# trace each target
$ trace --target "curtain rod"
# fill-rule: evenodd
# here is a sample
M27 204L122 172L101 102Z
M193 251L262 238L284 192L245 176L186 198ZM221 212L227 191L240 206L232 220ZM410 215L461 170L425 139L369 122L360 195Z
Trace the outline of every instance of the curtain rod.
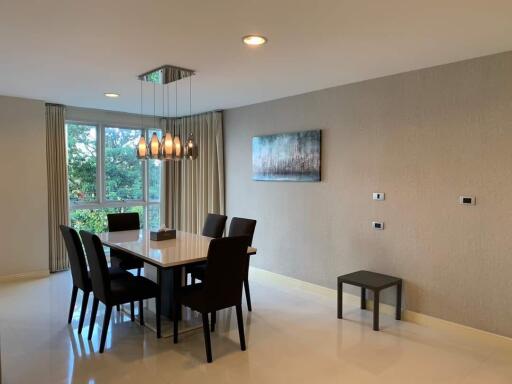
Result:
M221 109L219 109L217 110L209 111L191 115L175 116L168 116L170 117L161 116L160 119L181 119L193 116L199 116L211 113L222 113L225 111Z

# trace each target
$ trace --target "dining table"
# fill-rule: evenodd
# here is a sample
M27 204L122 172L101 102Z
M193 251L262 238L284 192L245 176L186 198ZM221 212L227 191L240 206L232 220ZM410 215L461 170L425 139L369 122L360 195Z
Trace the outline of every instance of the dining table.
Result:
M160 286L161 296L161 314L171 320L176 316L181 319L181 308L175 313L175 294L186 282L187 277L185 271L185 267L206 262L210 242L213 238L183 231L176 231L176 238L167 240L151 240L149 230L142 229L99 233L98 235L104 246L121 250L140 259L145 263L144 270L144 276L154 281ZM247 251L248 255L256 255L257 249L253 247L248 247Z

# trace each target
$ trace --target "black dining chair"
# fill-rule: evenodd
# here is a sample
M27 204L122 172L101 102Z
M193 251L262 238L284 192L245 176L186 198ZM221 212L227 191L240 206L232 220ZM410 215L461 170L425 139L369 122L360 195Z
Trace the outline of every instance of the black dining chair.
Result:
M227 216L218 214L208 213L204 223L201 235L214 238L221 238L223 235L227 218ZM194 284L198 278L199 280L204 273L206 263L195 264L197 265L186 266L186 276L191 273L192 281Z
M208 213L204 223L202 231L202 235L207 237L218 238L222 237L227 219L227 216L218 214Z
M247 249L249 241L249 236L241 236L237 237L229 237L211 240L208 251L204 283L182 287L177 292L174 311L178 311L180 305L184 305L202 314L206 353L208 363L212 362L212 355L208 314L223 309L235 306L238 326L241 350L246 350L242 310L242 286L248 263ZM178 323L179 319L175 316L173 327L173 337L174 343L178 343Z
M256 220L236 217L233 217L230 224L228 234L229 237L240 236L249 236L249 246L251 246L253 239L256 226ZM250 294L249 283L248 279L249 271L250 255L249 260L247 264L247 268L246 273L244 279L244 283L245 293L248 311L252 311L252 306Z
M229 237L240 236L249 236L249 245L251 247L256 225L256 220L236 217L233 217L230 224L228 234ZM191 268L192 277L194 282L198 280L204 281L205 265L201 264ZM248 311L252 311L252 307L248 277L249 273L249 264L248 262L244 283L245 293ZM215 323L215 314L212 314L212 331L214 331Z
M86 259L81 241L77 232L72 228L64 225L60 225L60 230L64 240L70 264L73 284L70 307L68 317L68 324L72 323L72 319L78 291L78 289L82 290L83 296L78 328L78 333L81 334L84 322L88 301L89 295L92 290L92 286L89 272L87 266ZM113 267L108 269L108 273L112 279L132 277L130 273L118 268Z
M114 232L132 230L140 230L140 223L139 214L135 212L131 212L129 213L121 213L107 214L108 228L108 232ZM128 253L118 249L112 248L111 247L110 252L111 265L126 270L137 269L137 276L140 276L141 270L144 266L144 262Z
M80 232L85 249L86 256L91 270L91 274L92 290L94 295L88 339L92 338L94 324L99 303L100 300L106 307L101 335L99 352L103 353L109 324L111 315L112 307L125 303L139 301L139 315L141 325L144 325L143 308L143 300L152 298L156 298L156 316L157 338L161 338L160 303L160 289L158 285L145 277L133 276L129 278L111 280L108 270L107 262L102 243L98 236L86 231Z

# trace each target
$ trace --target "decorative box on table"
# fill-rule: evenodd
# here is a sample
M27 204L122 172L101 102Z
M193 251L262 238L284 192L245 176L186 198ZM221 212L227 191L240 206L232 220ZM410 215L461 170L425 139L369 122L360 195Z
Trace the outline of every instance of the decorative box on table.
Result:
M157 231L150 231L150 240L156 241L160 241L174 239L176 238L176 230L174 229L168 229L164 228Z

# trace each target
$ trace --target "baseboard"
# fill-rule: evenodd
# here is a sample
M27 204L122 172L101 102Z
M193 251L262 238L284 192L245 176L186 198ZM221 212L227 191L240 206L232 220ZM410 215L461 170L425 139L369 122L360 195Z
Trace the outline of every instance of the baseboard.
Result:
M402 317L403 320L423 326L478 338L491 343L506 344L510 346L512 342L512 338L471 327L439 318L408 310L403 310ZM337 294L336 290L311 283L255 267L251 267L251 274L256 277L261 279L265 279L286 285L288 287L301 289L324 296L336 300ZM355 306L360 306L360 297L349 293L343 292L343 302ZM387 304L381 303L379 308L381 313L392 316L395 316L395 307ZM373 310L373 300L367 300L367 309Z
M5 282L18 280L25 279L32 279L46 277L50 275L49 270L39 270L35 271L32 271L23 273L15 274L10 275L0 276L0 283Z

